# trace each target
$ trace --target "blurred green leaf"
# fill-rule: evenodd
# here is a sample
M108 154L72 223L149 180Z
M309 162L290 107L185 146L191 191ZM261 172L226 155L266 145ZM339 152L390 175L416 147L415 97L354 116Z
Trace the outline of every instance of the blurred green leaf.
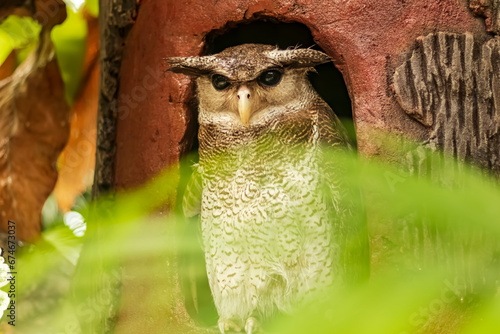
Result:
M61 25L54 27L51 33L51 37L53 41L59 66L65 86L66 96L67 100L72 103L78 91L82 77L82 70L85 57L87 28L86 22L81 12L75 12L68 8L67 11L68 17Z
M89 13L95 17L97 17L99 12L99 1L97 0L86 0L85 2L87 10L89 11Z
M35 45L36 45L41 28L39 24L32 19L27 17L18 17L10 14L0 25L0 65L5 60L12 50L17 49L25 49L32 50ZM18 62L21 63L25 59L27 55L21 53L18 57Z
M331 158L346 167L345 181L354 189L359 189L365 196L365 201L357 200L357 205L367 207L372 240L383 240L383 243L372 242L372 259L384 264L375 266L369 282L358 287L333 289L302 304L293 314L279 316L269 325L273 333L301 334L306 333L377 333L384 334L433 333L497 333L499 328L500 282L499 244L500 234L500 189L496 180L474 169L456 162L439 153L425 152L430 160L444 162L433 167L432 175L418 176L375 159L367 160L332 150ZM69 298L52 304L49 312L31 313L30 322L25 323L28 333L36 327L34 319L44 319L58 332L71 325L72 332L78 333L77 312L84 312L85 322L90 328L101 328L99 315L106 316L109 294L103 293L103 301L95 300L95 293L107 287L93 285L92 272L105 276L124 261L128 263L127 285L150 283L153 288L152 297L144 298L141 306L153 320L163 315L157 314L158 306L173 303L172 287L166 284L175 274L186 275L196 272L199 280L206 269L194 270L189 264L181 266L178 273L173 270L176 259L188 259L199 250L198 236L194 233L183 233L183 218L173 214L161 217L154 211L166 204L177 190L178 173L169 169L140 189L116 194L115 198L104 197L93 204L94 210L85 217L91 229L98 230L99 239L92 234L86 236L86 244L81 255L85 261L79 262L80 269L75 276L69 275L77 298L72 302L76 311L71 313ZM58 265L67 269L77 256L77 245L82 239L75 238L66 227L60 230L45 231L45 255L24 257L23 279L37 285L52 280L53 269ZM31 295L25 294L19 304L31 302ZM351 266L364 259L351 258ZM203 310L206 305L200 304L198 309ZM61 256L69 250L70 256Z
M74 265L76 265L80 252L82 244L82 238L77 237L69 227L65 226L60 226L62 227L50 229L43 234L43 238L48 242L69 261Z
M13 50L12 43L10 38L4 31L0 29L0 65L1 65L12 51Z

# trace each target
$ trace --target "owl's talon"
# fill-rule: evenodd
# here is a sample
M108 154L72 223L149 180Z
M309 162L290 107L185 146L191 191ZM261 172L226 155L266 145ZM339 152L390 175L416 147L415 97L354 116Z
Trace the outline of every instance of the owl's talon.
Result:
M228 319L219 319L218 322L218 326L221 333L221 334L225 334L226 331L233 330L240 333L241 329L242 328L232 321Z
M256 332L258 325L258 324L257 320L253 317L249 317L246 322L245 327L245 332L248 334L253 334Z

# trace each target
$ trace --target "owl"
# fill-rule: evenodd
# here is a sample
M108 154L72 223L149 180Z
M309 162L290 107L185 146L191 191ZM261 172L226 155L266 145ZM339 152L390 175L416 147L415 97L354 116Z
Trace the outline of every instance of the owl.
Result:
M278 312L289 312L293 305L300 303L313 293L328 288L338 279L343 253L337 234L343 234L341 219L345 214L341 204L337 169L324 155L323 146L349 149L348 141L336 115L310 84L307 75L317 65L330 61L329 56L317 50L300 48L281 50L273 46L258 44L246 44L228 48L217 54L205 56L168 58L172 71L196 77L199 129L199 162L187 187L183 202L185 216L199 215L209 284L219 316L218 325L221 333L244 330L249 334L257 332L261 322Z

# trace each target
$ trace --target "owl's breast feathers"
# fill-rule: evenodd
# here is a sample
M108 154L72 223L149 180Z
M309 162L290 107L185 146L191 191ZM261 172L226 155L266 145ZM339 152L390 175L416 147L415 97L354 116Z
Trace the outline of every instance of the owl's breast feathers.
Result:
M335 114L324 101L318 97L309 104L309 108L305 108L297 112L281 113L269 119L264 124L257 124L247 127L232 127L220 122L213 122L201 124L199 129L200 157L200 164L196 167L188 184L183 201L183 208L186 216L191 217L201 212L203 185L212 182L225 183L229 185L233 182L237 182L243 171L244 178L254 178L261 184L268 182L275 182L277 178L288 176L291 170L285 170L291 166L301 166L304 170L298 173L309 173L310 169L323 169L323 177L335 179L336 169L332 164L330 159L323 159L321 152L323 146L349 148L348 141L343 128Z

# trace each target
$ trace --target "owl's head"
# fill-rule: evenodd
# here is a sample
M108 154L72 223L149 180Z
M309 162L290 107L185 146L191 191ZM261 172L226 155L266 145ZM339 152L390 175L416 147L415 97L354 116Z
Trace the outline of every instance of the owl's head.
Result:
M176 57L167 59L171 66L170 71L190 75L197 77L197 89L199 102L200 122L215 117L223 119L231 124L245 126L261 123L267 114L281 110L283 106L293 106L296 111L313 99L316 93L312 88L307 78L307 72L313 70L314 66L331 61L330 57L324 53L313 49L291 49L281 50L269 45L255 44L245 44L225 49L220 53L208 56L190 57Z

